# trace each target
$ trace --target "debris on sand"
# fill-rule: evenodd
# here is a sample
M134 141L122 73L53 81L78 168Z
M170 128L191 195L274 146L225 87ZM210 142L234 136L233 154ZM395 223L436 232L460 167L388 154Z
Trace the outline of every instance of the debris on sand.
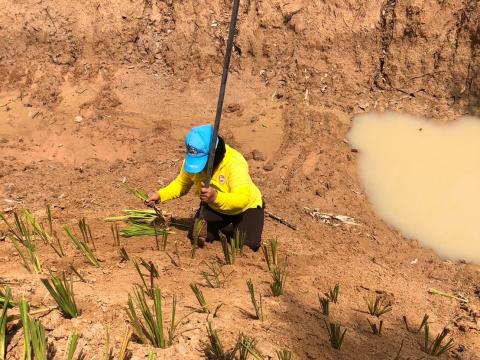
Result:
M340 226L341 224L354 225L359 225L355 220L355 219L349 216L321 212L319 209L310 209L305 206L305 212L313 218L327 224L334 226Z

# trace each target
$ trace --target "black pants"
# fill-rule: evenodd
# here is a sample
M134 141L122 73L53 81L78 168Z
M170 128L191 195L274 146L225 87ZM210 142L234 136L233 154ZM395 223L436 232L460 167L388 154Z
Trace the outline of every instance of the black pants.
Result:
M260 207L249 209L238 215L228 215L217 212L205 205L205 209L203 212L203 217L207 223L207 236L206 241L211 242L219 239L219 232L222 231L227 237L232 235L236 230L246 234L245 245L249 246L253 251L257 251L261 245L261 239L264 223L264 209ZM201 207L196 213L195 220L200 218ZM192 224L188 236L192 240L193 226Z

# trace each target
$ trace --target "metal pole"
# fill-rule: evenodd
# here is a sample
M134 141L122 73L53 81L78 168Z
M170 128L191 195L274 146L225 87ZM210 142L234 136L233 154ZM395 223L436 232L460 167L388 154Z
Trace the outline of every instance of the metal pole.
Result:
M216 141L220 124L225 93L229 69L231 55L236 27L237 17L239 8L240 0L234 0L233 8L232 12L225 56L224 60L223 71L221 82L219 95L216 112L215 122L209 152L209 156L207 164L207 171L205 183L205 187L209 187L213 171L213 164L216 146Z

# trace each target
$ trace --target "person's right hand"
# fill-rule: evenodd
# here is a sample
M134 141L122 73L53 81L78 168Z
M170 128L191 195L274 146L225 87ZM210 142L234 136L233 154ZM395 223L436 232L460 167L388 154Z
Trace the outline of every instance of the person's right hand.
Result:
M144 202L146 206L153 207L160 201L160 197L158 193L156 192L153 192L149 193L149 198Z

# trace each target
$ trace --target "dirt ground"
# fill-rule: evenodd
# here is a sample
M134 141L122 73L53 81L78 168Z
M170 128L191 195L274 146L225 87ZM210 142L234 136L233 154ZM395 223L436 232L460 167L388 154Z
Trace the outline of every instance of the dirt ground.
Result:
M223 289L201 287L209 304L224 304L212 320L226 346L232 346L240 331L256 337L262 353L275 359L275 349L290 348L295 359L394 359L403 340L401 359L427 358L420 348L423 336L406 332L402 316L417 325L427 313L434 335L447 326L456 346L446 357L457 359L480 359L480 266L459 261L447 261L391 228L376 216L356 177L356 156L345 139L354 115L367 111L399 110L446 122L465 114L480 114L480 3L476 0L332 0L246 0L242 2L221 132L228 142L248 156L252 177L267 198L269 210L298 225L296 232L267 218L263 239L278 238L281 257L288 254L288 277L284 296L270 296L270 277L261 253L247 252L236 265L223 267L230 277ZM54 223L68 254L60 259L48 248L40 246L39 255L44 268L59 273L73 264L88 282L74 281L81 317L66 321L56 309L40 317L47 330L48 340L56 350L55 359L63 358L66 343L73 327L81 334L80 346L87 359L102 358L105 324L111 329L112 346L116 355L128 322L125 310L128 294L139 280L131 261L122 263L112 240L110 225L102 220L127 208L142 208L142 204L120 188L121 179L147 190L154 191L174 178L183 160L183 137L191 126L213 121L231 2L198 0L62 1L0 1L0 210L8 214L26 207L43 220L47 203L53 208ZM177 294L180 314L187 314L197 302L188 284L201 281L200 270L205 268L203 262L222 258L220 243L209 244L192 259L185 229L175 229L166 250L171 255L177 241L181 266L174 266L165 252L155 250L153 237L122 239L130 256L153 261L161 270L159 282L168 310L173 294ZM10 285L16 298L23 296L36 306L54 305L38 276L27 273L8 238L0 239L0 286ZM189 316L172 348L157 351L159 359L202 359L202 341L206 341L206 314L196 313ZM61 226L75 224L82 216L91 225L102 267L93 268L70 246ZM342 350L331 349L317 295L340 283L340 301L331 308L330 320L341 323L347 330ZM382 337L371 334L364 297L376 292L387 294L393 300L393 310L385 315ZM326 224L309 217L304 207L354 217L359 226ZM199 202L192 194L161 207L188 222ZM252 320L253 310L245 282L250 278L264 298L265 321ZM10 330L7 359L20 359L23 332L14 325ZM131 341L132 359L145 359L151 347ZM431 288L468 297L468 304L427 292Z

